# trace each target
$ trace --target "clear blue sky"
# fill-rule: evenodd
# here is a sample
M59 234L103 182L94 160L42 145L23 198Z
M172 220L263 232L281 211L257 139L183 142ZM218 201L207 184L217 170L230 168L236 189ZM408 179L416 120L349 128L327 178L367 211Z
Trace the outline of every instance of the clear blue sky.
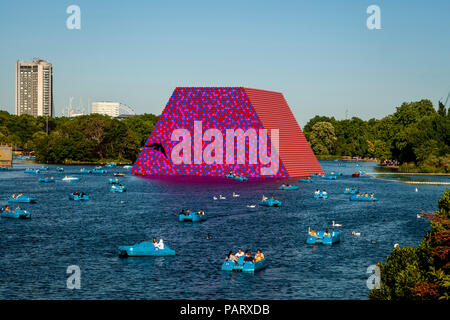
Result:
M99 100L120 101L133 107L137 113L149 112L159 114L176 86L244 86L283 92L301 126L310 118L317 114L343 118L348 107L349 115L368 119L373 117L380 118L390 113L403 102L426 98L435 103L450 91L450 1L363 0L335 1L277 1L273 0L181 1L146 0L140 1L1 1L0 9L0 108L14 112L14 65L16 60L28 60L37 57L48 60L54 66L54 100L58 116L72 95L76 106L81 96L83 102ZM381 30L368 30L366 26L366 7L375 3L381 7ZM66 25L66 9L71 3L81 7L81 30L67 30Z

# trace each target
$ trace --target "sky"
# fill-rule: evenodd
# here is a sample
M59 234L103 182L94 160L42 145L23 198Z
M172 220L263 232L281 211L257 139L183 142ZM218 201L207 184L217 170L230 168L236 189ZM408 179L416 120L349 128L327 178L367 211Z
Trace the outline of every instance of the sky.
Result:
M176 86L240 86L282 92L302 128L315 115L333 116L339 119L354 116L364 119L381 118L392 113L402 102L429 99L436 105L439 100L446 97L450 89L450 0L423 1L407 0L372 1L356 0L277 1L271 0L183 1L179 0L101 1L23 0L25 1L0 1L0 109L14 113L14 93L15 61L37 57L53 63L54 97L55 113L58 117L69 104L69 98L73 96L73 107L93 101L118 101L131 107L138 113L161 113ZM66 8L71 5L79 5L81 12L81 30L71 30L66 27ZM381 29L369 30L366 25L368 6L374 4L380 7Z

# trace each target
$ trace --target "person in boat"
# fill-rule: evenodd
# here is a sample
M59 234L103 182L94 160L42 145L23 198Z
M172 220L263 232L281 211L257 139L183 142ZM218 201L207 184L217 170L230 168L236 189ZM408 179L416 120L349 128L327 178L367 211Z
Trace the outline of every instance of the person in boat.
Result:
M8 205L6 205L4 209L5 212L9 212L12 210L10 210Z
M50 179L53 180L54 178L52 175Z
M345 191L349 191L349 187L346 187Z
M157 244L154 246L159 249L164 249L164 245L162 237Z
M326 229L323 235L324 237L327 236L331 237L331 235L328 229Z
M158 243L156 237L154 237L152 241L152 243L156 248L156 246Z
M187 209L186 208L185 215L189 216L191 212L189 211L191 210Z
M20 198L23 194L24 193L19 193L16 198L16 199Z
M327 194L326 190L324 189L322 192L322 196L326 196Z
M257 248L257 254L256 252L254 262L256 262L260 261L264 259L264 255L259 248L258 250Z
M20 210L21 209L19 205L17 205L16 210Z
M232 261L236 263L237 263L237 259L238 260L236 256L234 255L232 251L229 251L228 255L225 257L225 261Z
M234 255L238 258L242 256L244 256L244 253L241 248L239 248L237 253Z
M316 194L314 195L320 194L320 190L318 189L317 188L314 194Z
M16 198L15 194L12 194L11 198L12 196L12 199L14 199Z
M368 192L367 194L366 192L365 197L368 198L369 196Z
M283 187L287 187L287 185L283 183L282 186Z
M370 198L374 198L374 194L372 192L370 195Z
M185 211L183 208L179 214L180 215L186 215Z
M262 201L265 201L269 199L267 197L263 195L262 197Z
M246 250L244 259L244 263L249 262L253 262L254 260L252 256L251 257L251 252L248 250Z
M315 236L313 237L319 238L319 237L315 231L316 230L312 229L311 230L309 234L311 236Z
M198 215L205 215L205 213L201 208L200 211L199 210Z

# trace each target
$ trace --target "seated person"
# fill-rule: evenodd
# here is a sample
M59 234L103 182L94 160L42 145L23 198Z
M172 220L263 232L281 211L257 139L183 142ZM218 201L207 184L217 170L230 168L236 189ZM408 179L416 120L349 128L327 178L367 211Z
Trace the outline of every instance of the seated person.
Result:
M17 196L17 198L20 198L23 194L24 193L19 193Z
M311 230L309 234L311 236L315 236L313 237L319 238L319 237L315 231L316 230L312 229Z
M186 215L185 211L183 208L179 214L180 215Z
M368 198L369 196L368 192L367 194L366 192L365 197Z
M6 205L4 209L5 212L11 212L11 211L8 205Z
M189 213L191 213L189 209L186 209L185 213L186 211L185 215L186 213L187 216L191 214Z
M255 261L254 260L252 256L251 257L251 253L248 249L245 253L244 263L249 262L247 261L251 262Z
M323 235L324 236L330 236L331 238L331 235L328 229L326 229Z
M269 199L263 195L262 197L262 201L265 201Z
M322 191L322 195L327 195L327 193L325 189Z
M234 255L238 258L242 256L244 256L244 253L241 248L239 248L237 253Z
M15 199L16 196L14 195L16 194L12 194L11 198L12 196L12 199Z
M200 210L198 213L198 215L205 215L204 211L201 209Z
M346 187L345 191L349 191L349 187Z
M370 198L374 198L374 194L372 192L370 195Z
M320 194L319 188L318 190L317 188L314 194Z
M283 182L282 187L286 187L286 183L285 185Z
M264 259L264 255L259 248L258 250L257 248L257 254L256 252L254 261L256 262L260 261Z
M225 261L232 261L236 263L237 263L237 259L238 260L236 256L234 255L232 251L230 251L227 256L226 255Z
M155 236L152 241L152 244L156 247L158 243L157 244L157 240Z

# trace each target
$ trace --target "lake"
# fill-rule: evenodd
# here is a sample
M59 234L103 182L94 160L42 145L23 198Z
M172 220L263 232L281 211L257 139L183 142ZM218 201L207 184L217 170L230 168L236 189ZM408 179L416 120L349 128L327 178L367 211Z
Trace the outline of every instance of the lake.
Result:
M49 166L49 171L34 176L23 172L26 167L41 167L37 164L16 163L14 169L0 172L0 205L4 207L10 194L20 192L38 199L38 203L22 205L33 215L31 220L0 219L0 299L367 299L367 268L389 255L395 243L403 246L419 244L430 223L415 216L421 211L435 211L437 202L445 190L445 186L413 185L375 179L368 176L352 178L351 173L360 169L373 173L375 164L360 162L361 167L356 167L356 162L344 162L346 167L339 167L335 161L320 161L324 171L328 173L332 170L341 171L344 175L333 181L316 179L314 183L301 183L293 179L289 183L301 186L298 191L282 191L278 189L282 182L274 180L239 182L223 178L189 178L153 179L134 176L121 168L107 168L108 174L77 174L81 166L65 166L65 173L56 173L56 166ZM261 248L270 264L265 270L251 274L222 272L220 268L226 253L239 247L253 252ZM163 238L166 245L178 253L172 257L118 258L117 246L151 240L154 236ZM320 230L330 227L333 220L343 226L333 230L341 232L341 242L330 246L305 244L308 227ZM178 213L182 208L203 209L209 217L207 221L195 224L178 222ZM374 192L379 201L372 203L350 201L344 193L345 187L354 185L364 192ZM81 268L81 289L66 289L67 269L72 264ZM125 171L127 176L118 178L129 189L124 193L110 193L108 180L114 172ZM257 205L263 194L284 201L281 208L265 208ZM92 200L85 202L70 201L67 195L74 191L85 191ZM316 188L328 190L329 198L325 200L312 198ZM58 180L54 183L38 183L38 177L53 176ZM61 180L66 175L81 176L80 182L66 182ZM225 195L226 200L213 200L213 196ZM361 237L353 236L352 231L361 232ZM253 210L246 207L250 204L257 204ZM205 238L208 233L213 237L210 241ZM233 191L241 196L232 197Z

